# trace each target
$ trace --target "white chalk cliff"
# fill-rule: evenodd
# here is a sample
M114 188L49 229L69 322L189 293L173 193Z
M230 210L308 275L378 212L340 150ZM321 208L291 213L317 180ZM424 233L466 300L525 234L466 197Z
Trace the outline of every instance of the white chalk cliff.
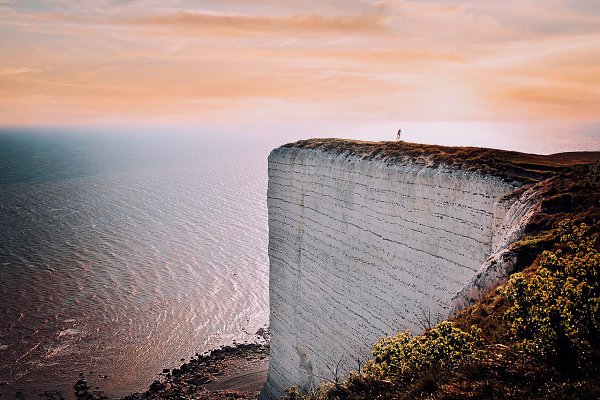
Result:
M451 313L470 303L488 288L507 278L513 261L505 248L521 234L520 228L535 207L535 201L526 194L510 195L522 185L517 181L474 170L468 170L409 156L392 160L318 148L282 147L273 151L269 158L269 184L268 188L271 331L270 364L267 383L261 395L262 400L279 398L286 387L295 386L307 390L326 379L331 379L336 365L341 367L341 373L357 367L356 360L367 360L378 338L409 329L418 332L422 330L424 313L445 318Z

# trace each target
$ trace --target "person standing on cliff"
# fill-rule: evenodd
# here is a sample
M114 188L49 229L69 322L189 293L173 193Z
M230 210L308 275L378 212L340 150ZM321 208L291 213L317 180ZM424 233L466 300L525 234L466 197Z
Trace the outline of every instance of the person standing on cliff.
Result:
M401 141L401 129L399 129L397 133L397 138L395 139L399 141L400 139Z

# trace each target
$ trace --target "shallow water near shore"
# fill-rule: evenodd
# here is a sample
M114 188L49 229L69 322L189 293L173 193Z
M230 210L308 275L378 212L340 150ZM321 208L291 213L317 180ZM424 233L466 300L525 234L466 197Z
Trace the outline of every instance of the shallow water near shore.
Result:
M267 189L267 156L272 147L308 136L337 136L320 131L264 136L202 135L48 131L18 132L0 131L0 378L2 394L12 395L19 389L32 396L45 390L61 390L66 397L72 397L72 387L80 372L112 397L145 389L163 368L175 367L194 354L236 341L253 340L255 331L268 324ZM407 123L403 125L406 140L446 144L499 147L530 152L550 153L559 151L600 150L600 131L597 124L512 129L496 124L431 124ZM370 140L392 139L395 133L363 135L360 126L339 131L338 136ZM544 129L558 129L553 136L545 135Z

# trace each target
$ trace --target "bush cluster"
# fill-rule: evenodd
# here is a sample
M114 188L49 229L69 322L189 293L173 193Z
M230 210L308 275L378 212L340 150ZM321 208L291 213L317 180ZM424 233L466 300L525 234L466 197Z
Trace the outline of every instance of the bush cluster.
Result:
M375 359L365 367L365 372L381 378L393 377L402 380L409 380L435 369L443 369L450 370L470 361L475 360L481 350L480 330L474 326L469 333L453 326L452 322L444 321L429 330L425 334L412 337L409 331L403 332L394 337L381 338L374 346L373 355Z
M589 227L584 224L575 225L569 219L560 223L558 231L560 243L556 251L544 251L537 271L530 276L520 273L514 274L503 291L511 305L505 314L511 332L516 338L518 347L531 353L542 356L560 367L567 368L582 366L591 355L592 345L600 341L600 254L595 247L597 236L589 233Z

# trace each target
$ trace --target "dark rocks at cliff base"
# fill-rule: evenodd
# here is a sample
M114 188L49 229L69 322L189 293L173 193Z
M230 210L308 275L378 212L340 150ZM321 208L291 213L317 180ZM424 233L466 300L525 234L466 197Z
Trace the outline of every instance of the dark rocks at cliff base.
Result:
M262 339L266 341L270 341L270 332L268 327L264 327L259 329L258 329L255 334L257 337Z
M165 385L165 384L157 380L155 380L150 386L149 390L147 390L151 393L156 393L164 389Z
M54 391L45 391L42 393L38 394L39 399L40 398L44 398L47 400L64 400L64 396L61 392L57 390L52 390Z
M123 398L122 400L171 399L196 399L200 400L235 399L257 399L265 379L268 365L269 344L246 343L223 347L201 355L198 354L188 362L182 364L179 368L163 369L160 380L155 380L146 392L132 394Z
M92 388L90 384L85 380L84 374L80 373L78 380L73 387L75 392L75 398L78 400L108 400L108 397L100 390L91 390Z

